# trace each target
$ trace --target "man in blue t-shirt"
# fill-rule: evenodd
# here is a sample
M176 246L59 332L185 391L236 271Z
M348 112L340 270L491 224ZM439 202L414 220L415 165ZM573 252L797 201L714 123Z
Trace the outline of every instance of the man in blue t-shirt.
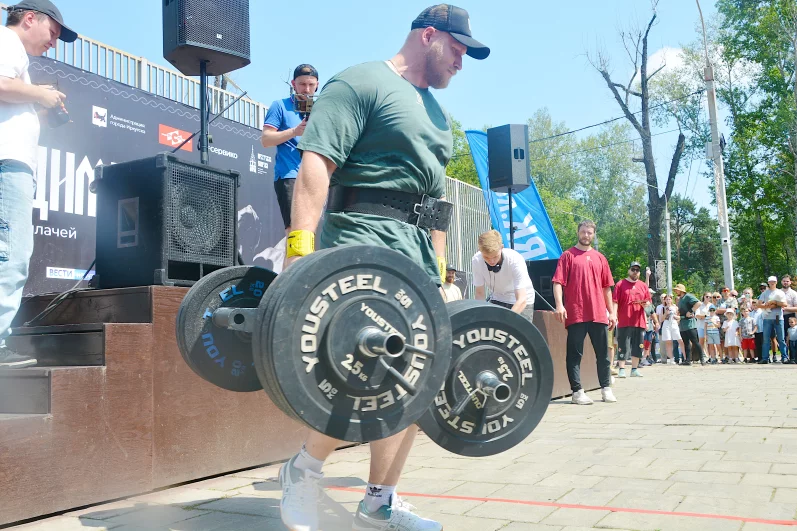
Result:
M293 189L301 159L301 154L297 146L306 126L309 113L299 113L297 107L305 108L302 104L312 99L319 86L317 69L308 64L302 64L295 68L292 83L293 93L290 97L274 101L269 108L265 118L261 140L263 147L277 147L274 187L287 235L290 231L291 209Z

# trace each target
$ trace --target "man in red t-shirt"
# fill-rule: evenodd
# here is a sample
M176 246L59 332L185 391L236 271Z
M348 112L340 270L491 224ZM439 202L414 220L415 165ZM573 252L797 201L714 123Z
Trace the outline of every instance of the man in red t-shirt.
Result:
M612 302L611 289L614 283L608 262L604 256L592 247L596 226L593 221L585 220L578 225L578 244L561 254L553 281L554 295L556 303L556 318L565 324L568 333L566 362L568 378L573 392L572 402L581 405L591 404L592 400L586 394L581 386L580 371L585 336L589 334L595 354L603 402L617 402L611 390L610 361L608 355L608 330L613 329L617 321L616 311Z
M631 377L641 377L638 367L642 357L644 332L646 328L646 318L645 309L648 304L652 304L651 298L647 284L640 280L641 267L638 261L632 262L628 271L628 277L617 282L615 286L613 297L617 310L618 321L617 325L619 377L625 379L625 361L632 361Z

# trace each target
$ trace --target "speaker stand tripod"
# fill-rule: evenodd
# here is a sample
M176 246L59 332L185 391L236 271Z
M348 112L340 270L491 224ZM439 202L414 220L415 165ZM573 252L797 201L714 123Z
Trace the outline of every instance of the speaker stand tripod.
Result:
M203 60L200 63L200 125L199 142L200 162L206 166L208 163L208 124L209 126L207 107L208 102L207 67L207 61Z
M514 233L515 229L513 221L513 214L512 191L511 185L508 189L508 194L509 216L509 230L510 244L510 248L514 250Z
M209 161L208 150L209 152L209 137L208 133L209 125L222 115L242 98L247 95L248 91L245 91L237 97L229 104L211 119L209 119L208 106L207 60L200 61L200 130L194 133L173 149L172 153L176 153L181 148L188 142L192 140L195 136L199 135L198 149L200 153L200 161L202 165L207 165Z

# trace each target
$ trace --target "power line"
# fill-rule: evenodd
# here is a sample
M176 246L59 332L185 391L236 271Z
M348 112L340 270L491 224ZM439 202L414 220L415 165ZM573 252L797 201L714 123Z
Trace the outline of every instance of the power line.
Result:
M620 141L591 148L573 151L530 160L530 162L534 162L558 158L565 156L584 153L598 150L618 145L637 142L639 139L627 139L629 140ZM663 135L681 130L677 128L670 130L651 134L652 137Z
M627 116L623 115L594 124L569 131L538 139L530 140L529 143L533 143L568 135L585 130L614 122L625 118ZM653 109L686 99L698 94L705 92L705 89L700 89L696 91L681 97L649 107L649 110ZM641 113L641 110L629 114L635 115Z

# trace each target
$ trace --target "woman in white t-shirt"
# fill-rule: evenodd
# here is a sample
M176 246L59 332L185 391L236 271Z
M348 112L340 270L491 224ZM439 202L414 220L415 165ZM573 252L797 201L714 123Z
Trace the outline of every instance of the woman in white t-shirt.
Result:
M708 314L708 308L712 302L712 293L705 293L700 306L695 313L695 316L697 320L697 328L700 345L704 352L706 351L705 326L705 320Z
M668 364L674 363L673 358L673 341L677 341L681 353L685 352L684 346L679 329L679 323L680 319L677 306L673 304L672 295L666 294L662 306L661 332L660 336L661 340L664 345Z

